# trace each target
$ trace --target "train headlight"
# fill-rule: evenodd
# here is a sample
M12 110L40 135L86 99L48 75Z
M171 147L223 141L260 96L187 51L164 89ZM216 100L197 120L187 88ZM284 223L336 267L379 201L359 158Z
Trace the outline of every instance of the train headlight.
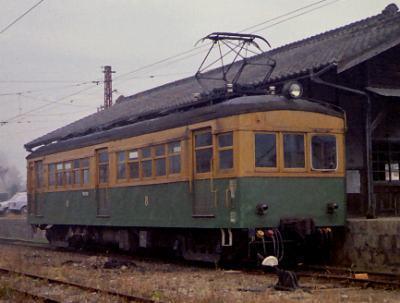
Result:
M282 94L286 97L292 99L297 99L301 97L303 93L303 88L301 84L299 82L295 81L286 82L282 89Z

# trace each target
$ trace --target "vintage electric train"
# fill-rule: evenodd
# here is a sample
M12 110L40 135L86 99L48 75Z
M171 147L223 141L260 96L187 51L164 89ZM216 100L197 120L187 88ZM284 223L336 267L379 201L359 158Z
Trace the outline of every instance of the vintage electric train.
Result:
M38 148L27 157L28 164L29 222L35 228L45 229L48 240L55 245L77 245L83 243L115 244L124 250L136 251L142 249L168 249L190 260L202 260L216 262L222 259L255 259L259 256L274 255L280 259L292 250L299 255L306 247L323 248L335 228L345 226L345 154L344 149L345 115L340 109L303 98L290 98L290 88L285 95L268 94L236 97L218 103L160 116L80 137L67 139Z

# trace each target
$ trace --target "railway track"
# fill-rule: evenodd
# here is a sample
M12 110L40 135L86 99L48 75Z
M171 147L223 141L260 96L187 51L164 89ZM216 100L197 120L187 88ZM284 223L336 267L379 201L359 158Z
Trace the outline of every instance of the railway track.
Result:
M299 278L308 278L325 281L340 283L343 288L353 287L355 285L361 288L367 287L393 289L400 289L400 276L398 275L381 273L369 273L368 278L357 278L353 276L354 273L345 268L337 268L321 266L309 266L295 272ZM17 239L8 239L0 238L0 243L11 245L16 245L32 247L36 248L54 250L54 248L47 244ZM157 302L150 299L137 297L118 293L113 291L108 293L114 296L118 296L134 302ZM88 291L106 293L107 291L91 287L79 285L74 285L74 283L70 283L71 286L82 288ZM44 280L45 279L52 283L61 283L68 285L69 281L61 281L54 279L50 279L47 277L31 277ZM239 271L263 275L265 274L262 270L255 270L239 269ZM53 302L48 299L42 298L48 302ZM0 267L0 272L3 271ZM118 255L112 255L115 257Z
M345 284L360 284L365 287L375 287L395 289L400 289L400 276L391 274L381 273L370 273L362 278L358 278L354 273L350 273L347 269L336 269L334 273L329 272L321 273L322 268L317 273L315 270L303 271L296 272L299 277L315 278L320 280L335 281Z
M70 281L58 279L42 275L24 272L2 267L0 267L0 273L4 275L17 275L20 277L36 280L44 281L50 285L60 285L70 287L81 290L88 293L95 293L121 299L127 302L149 303L162 302L159 300L155 300L135 295L118 292L117 291L101 289L99 288ZM63 302L62 300L58 299L47 294L40 294L39 292L35 292L31 290L22 289L14 286L9 287L11 290L36 299L40 299L46 302Z

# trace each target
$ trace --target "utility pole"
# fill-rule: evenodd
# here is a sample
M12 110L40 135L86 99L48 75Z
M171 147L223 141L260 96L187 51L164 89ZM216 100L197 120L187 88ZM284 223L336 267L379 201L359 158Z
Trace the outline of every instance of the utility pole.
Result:
M103 69L104 77L104 109L106 109L112 106L112 73L116 73L115 72L114 70L113 72L111 66L104 66L104 71Z

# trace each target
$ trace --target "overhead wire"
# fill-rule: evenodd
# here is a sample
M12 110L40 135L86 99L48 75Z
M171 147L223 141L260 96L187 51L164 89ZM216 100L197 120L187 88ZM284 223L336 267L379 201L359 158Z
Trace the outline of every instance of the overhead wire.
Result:
M21 117L33 112L38 111L48 106L53 104L57 104L66 99L72 96L77 95L94 87L89 87L74 93L70 94L59 99L55 101L52 101L43 105L32 109L27 111L20 114L18 114L12 117L2 121L0 121L0 126L3 126L9 124L9 123L17 118Z
M53 90L56 90L68 88L80 86L90 84L92 84L98 81L85 81L87 82L76 83L76 84L60 86L44 88L40 89L36 89L23 91L16 92L2 93L1 92L0 97L7 96L13 96L13 95L17 96L23 94L30 94L38 92Z
M243 29L240 31L238 32L240 33L248 31L253 29L257 27L274 21L293 14L299 11L301 11L308 8L331 0L320 0L318 1L317 1L293 10L278 16L267 20L262 22Z
M189 54L194 51L205 47L207 45L202 45L179 53L165 58L149 64L143 66L115 77L113 81L121 81L120 79L128 75L136 73L155 66L169 61L175 59L174 62L186 59L199 54L200 52L186 56L183 58L178 58L182 56ZM258 27L259 26L279 19L283 17L290 16L292 14L331 0L320 0L302 7L265 21L250 27L244 29L239 32L241 32ZM259 32L285 22L319 9L340 1L341 0L335 0L333 1L308 10L299 14L290 17L257 30L252 32ZM72 96L78 95L83 92L87 91L96 87L97 86L90 86L90 87L80 90L55 101L49 103L52 104L56 104L63 100ZM45 103L45 105L38 107L21 114L12 117L3 122L8 123L14 119L19 117L42 109L50 105ZM39 1L41 2L45 0Z
M257 33L275 26L285 22L293 19L304 15L322 8L333 4L342 0L334 0L330 2L308 10L304 12L297 14L288 18L284 19L272 24L257 30L250 32L253 33ZM322 2L328 1L330 0L325 0Z
M133 70L122 74L114 78L114 81L118 81L121 78L127 75L131 74L136 73L143 70L176 58L202 48L206 47L208 45L203 45L201 46L195 47L189 50L187 50L160 60ZM278 16L267 20L239 31L239 32L243 32L257 27L265 24L293 14L303 10L331 0L320 0L307 5L293 10ZM313 10L315 10L324 7L325 6L319 6ZM313 11L312 9L308 11L304 12L304 14ZM287 18L284 22L292 19L294 18ZM270 27L266 27L256 31L263 30ZM269 26L272 27L280 23ZM341 1L339 0L334 0L334 2ZM334 3L329 3L332 4Z
M41 0L36 3L36 4L31 7L21 15L14 20L1 30L0 29L0 34L2 34L8 30L10 28L24 17L30 12L40 5L45 0Z

